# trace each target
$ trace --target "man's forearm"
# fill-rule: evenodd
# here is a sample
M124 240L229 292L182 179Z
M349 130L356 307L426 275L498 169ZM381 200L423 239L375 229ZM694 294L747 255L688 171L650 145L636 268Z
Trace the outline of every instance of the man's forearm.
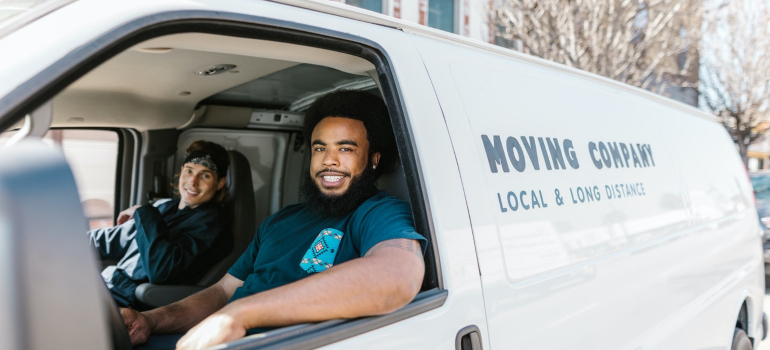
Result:
M419 290L424 271L421 258L412 253L395 248L385 248L380 254L352 260L323 272L290 284L235 301L220 311L242 321L246 329L269 326L280 326L308 322L314 322L338 318L347 318L383 314L394 311L408 303Z
M145 316L151 321L152 333L157 334L162 334L185 333L199 322L226 305L229 297L219 282L185 299L163 307L144 312Z

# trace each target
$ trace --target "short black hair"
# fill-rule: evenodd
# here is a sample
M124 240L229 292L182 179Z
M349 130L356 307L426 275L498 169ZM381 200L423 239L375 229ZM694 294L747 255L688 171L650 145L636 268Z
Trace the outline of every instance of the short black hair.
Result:
M381 156L376 172L377 176L392 170L395 165L398 153L396 147L396 143L387 108L382 99L368 92L349 90L338 90L319 97L306 111L303 129L304 142L309 146L314 128L321 120L327 117L342 117L362 121L365 127L367 139L369 143L369 156L375 152L379 152Z

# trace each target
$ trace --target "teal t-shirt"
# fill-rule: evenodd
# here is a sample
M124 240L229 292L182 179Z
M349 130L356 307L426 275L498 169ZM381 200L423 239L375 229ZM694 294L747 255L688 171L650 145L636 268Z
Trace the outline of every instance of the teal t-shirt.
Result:
M427 240L415 231L409 204L395 197L388 195L385 191L381 191L367 200L352 213L342 217L330 217L310 212L304 203L287 206L263 221L248 248L227 273L245 282L234 293L229 302L297 281L305 277L349 260L363 256L370 248L382 241L401 238L418 240L425 252Z

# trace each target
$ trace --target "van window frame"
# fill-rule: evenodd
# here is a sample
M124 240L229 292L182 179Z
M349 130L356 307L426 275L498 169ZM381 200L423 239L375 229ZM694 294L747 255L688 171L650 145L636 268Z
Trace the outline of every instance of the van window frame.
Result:
M332 320L315 324L281 328L267 333L265 337L254 339L244 339L231 343L226 349L250 348L257 345L293 349L313 348L326 345L380 328L442 306L449 295L443 284L435 234L422 176L407 116L387 52L376 42L357 36L293 22L236 13L193 10L165 12L140 18L122 25L98 37L87 45L82 45L0 99L0 130L7 128L43 103L49 100L76 80L116 55L136 44L153 38L171 34L194 32L282 42L337 51L366 59L375 66L397 140L399 154L404 171L416 229L430 240L426 260L426 277L420 293L410 304L390 314L346 320Z

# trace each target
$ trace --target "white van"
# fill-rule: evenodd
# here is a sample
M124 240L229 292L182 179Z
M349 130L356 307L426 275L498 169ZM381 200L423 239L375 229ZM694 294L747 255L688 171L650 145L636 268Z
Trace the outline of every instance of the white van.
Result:
M370 91L386 100L399 146L400 167L378 185L412 204L416 227L429 240L424 287L413 302L390 315L292 326L229 343L223 349L395 349L750 349L764 339L767 330L762 308L765 287L759 227L748 178L729 136L716 121L695 109L610 80L500 48L332 2L208 0L48 1L0 19L0 124L5 146L0 149L0 349L127 349L121 320L106 295L96 260L86 244L82 189L94 182L74 183L95 170L70 170L65 132L88 131L110 133L114 159L79 157L110 169L106 176L114 194L109 213L168 194L185 145L196 138L214 141L239 154L234 210L237 242L249 242L257 224L281 207L299 201L297 188L308 159L300 134L304 109L319 95L342 88ZM223 273L222 262L195 286L144 286L140 291L148 306L162 305L212 283Z

